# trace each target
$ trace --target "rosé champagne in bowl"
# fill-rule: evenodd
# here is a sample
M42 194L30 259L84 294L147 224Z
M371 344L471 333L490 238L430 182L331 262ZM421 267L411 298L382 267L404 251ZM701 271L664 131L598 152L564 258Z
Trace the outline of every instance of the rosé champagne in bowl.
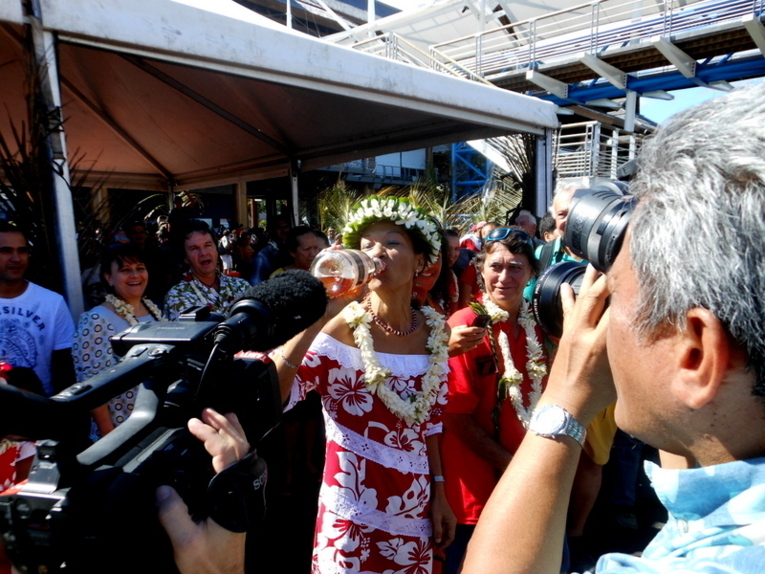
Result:
M323 283L330 298L338 297L357 287L365 284L375 275L384 269L384 264L378 258L374 258L361 251L352 249L333 250L329 249L319 253L311 266L311 273Z

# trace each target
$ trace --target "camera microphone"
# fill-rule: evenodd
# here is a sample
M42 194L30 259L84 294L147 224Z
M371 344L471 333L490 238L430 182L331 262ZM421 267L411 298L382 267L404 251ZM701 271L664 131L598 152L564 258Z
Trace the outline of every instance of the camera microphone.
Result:
M241 350L266 351L281 345L314 323L324 314L327 303L326 291L322 283L308 272L299 270L291 270L280 274L246 291L232 306L227 319L216 327L213 334L214 343L224 352L235 353Z

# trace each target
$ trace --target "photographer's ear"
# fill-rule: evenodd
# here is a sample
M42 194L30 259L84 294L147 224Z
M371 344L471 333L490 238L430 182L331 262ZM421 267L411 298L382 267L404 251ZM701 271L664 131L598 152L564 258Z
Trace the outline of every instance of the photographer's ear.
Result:
M686 313L686 328L678 333L676 337L677 376L672 385L676 396L691 409L700 409L716 398L725 380L730 368L733 343L721 322L711 311L701 308L693 308Z

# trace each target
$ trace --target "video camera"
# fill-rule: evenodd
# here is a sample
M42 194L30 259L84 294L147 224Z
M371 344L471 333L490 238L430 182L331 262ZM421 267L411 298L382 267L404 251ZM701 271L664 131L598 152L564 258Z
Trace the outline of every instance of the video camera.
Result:
M243 533L262 519L267 468L255 452L216 475L202 444L186 430L187 421L209 407L223 413L236 412L251 445L256 445L281 420L282 402L275 367L264 354L256 358L234 356L241 349L263 351L278 346L316 321L324 312L327 297L321 283L303 271L289 271L248 291L234 304L225 322L204 307L185 312L177 322L141 323L111 338L114 353L124 358L116 366L49 399L7 387L0 389L0 431L40 440L28 482L0 498L0 528L8 556L22 572L91 574L97 572L153 572L165 574L176 571L171 545L158 520L153 494L159 485L172 485L181 495L195 518L211 517L224 528ZM83 429L93 409L135 386L139 388L133 413L122 425L83 451Z
M623 182L614 181L602 183L592 188L580 189L575 192L569 210L563 242L578 257L582 258L585 262L562 262L547 268L538 279L533 293L532 308L538 322L546 332L555 337L560 337L562 332L563 314L560 297L560 288L565 283L570 284L577 295L588 262L601 272L608 272L621 248L629 221L636 204L635 198L627 193L629 187Z

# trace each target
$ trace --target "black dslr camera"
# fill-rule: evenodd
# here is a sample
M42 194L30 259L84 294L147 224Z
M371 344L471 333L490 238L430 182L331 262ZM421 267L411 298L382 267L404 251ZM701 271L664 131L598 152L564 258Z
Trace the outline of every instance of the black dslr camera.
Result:
M178 322L141 323L112 338L113 350L124 359L113 368L48 399L6 387L0 390L0 434L12 433L40 440L28 482L15 492L0 497L0 530L8 556L22 572L91 574L95 573L176 572L171 545L157 518L155 491L159 485L172 485L183 498L194 518L210 517L230 531L245 532L263 518L266 465L254 452L217 475L201 442L186 430L187 421L207 408L236 413L253 447L281 420L282 404L275 368L267 357L237 358L233 354L241 349L265 350L279 345L312 323L325 311L326 297L322 284L304 273L287 272L284 278L263 283L235 304L227 321L221 322L204 307L185 313ZM90 411L134 387L139 386L134 411L122 425L83 451L83 426L89 427Z
M571 284L577 294L588 262L601 272L608 272L621 248L629 221L635 206L635 198L627 193L627 185L622 182L605 182L593 188L576 190L569 209L563 242L577 256L582 258L584 262L562 262L547 268L538 279L533 295L532 306L536 319L546 332L555 337L561 337L563 316L560 298L560 286L565 283Z

